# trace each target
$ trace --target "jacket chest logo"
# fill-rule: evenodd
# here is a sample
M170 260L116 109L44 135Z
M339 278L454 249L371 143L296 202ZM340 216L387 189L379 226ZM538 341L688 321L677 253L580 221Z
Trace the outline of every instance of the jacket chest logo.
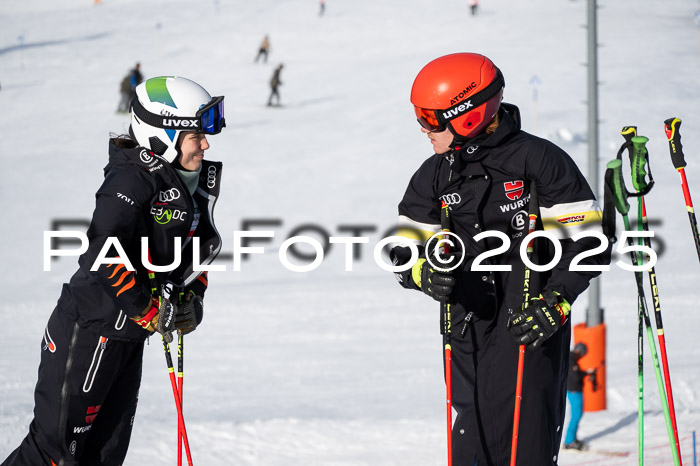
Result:
M521 180L517 180L515 181L505 182L504 185L505 194L507 198L514 201L520 199L523 194L524 190L524 182Z
M446 194L440 197L439 199L443 202L448 205L455 205L460 203L462 199L461 200L461 196L457 193L449 193L451 194Z
M159 202L163 203L166 202L170 202L175 200L181 197L180 191L176 188L171 188L167 190L159 192Z
M169 224L172 220L177 220L182 222L186 221L187 216L187 212L183 210L160 206L152 206L150 212L153 217L155 222L161 225Z

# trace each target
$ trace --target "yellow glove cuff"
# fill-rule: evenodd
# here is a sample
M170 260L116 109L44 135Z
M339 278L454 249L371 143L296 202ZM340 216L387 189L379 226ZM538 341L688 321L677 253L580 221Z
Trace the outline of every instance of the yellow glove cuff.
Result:
M411 272L411 276L415 284L421 289L421 275L423 263L427 260L424 258L420 258L412 267Z

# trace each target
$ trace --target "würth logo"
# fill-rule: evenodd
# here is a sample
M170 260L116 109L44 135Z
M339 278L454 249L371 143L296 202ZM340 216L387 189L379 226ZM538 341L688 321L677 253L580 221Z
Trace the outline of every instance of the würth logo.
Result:
M505 195L511 200L516 200L520 198L523 194L524 188L524 181L520 180L513 181L504 183Z

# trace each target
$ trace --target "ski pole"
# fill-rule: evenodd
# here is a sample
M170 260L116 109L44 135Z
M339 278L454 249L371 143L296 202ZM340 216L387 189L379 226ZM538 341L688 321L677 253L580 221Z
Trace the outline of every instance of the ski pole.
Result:
M169 344L164 335L163 338L163 345L170 378L175 401L176 408L178 416L178 425L182 427L179 430L181 433L185 448L186 455L189 466L193 465L185 424L183 416L181 403L176 380L174 372L174 368L171 354Z
M182 333L178 331L178 373L177 377L178 385L178 393L179 393L181 409L183 409L184 401L183 387L184 365L184 337ZM178 466L182 466L182 440L183 438L182 433L184 425L178 417L178 441L177 462Z
M655 267L653 266L648 269L649 282L653 300L655 320L663 370L667 405L664 412L675 465L682 465L680 446L673 399L669 365L667 355L661 310ZM648 163L648 152L646 145L648 138L641 136L633 136L631 140L633 149L631 155L633 162L633 184L638 194L654 183ZM643 231L649 231L646 213L645 197L641 194L638 198L639 217L641 221L639 228ZM651 249L651 242L649 237L643 237L643 244ZM641 252L637 263L643 264ZM644 179L648 173L649 183Z
M181 400L174 372L174 368L168 340L164 334L162 337L164 351L172 388L175 400L176 409L178 416L178 446L184 441L186 455L189 466L193 466L182 410ZM158 286L156 281L155 274L152 270L147 270L149 279L151 286L151 294L162 296L167 294L166 298L169 298L172 294L173 287L171 283L163 285L159 294ZM150 253L148 251L148 261L152 264ZM181 461L181 452L179 455L179 461ZM180 435L182 438L182 442L180 440ZM173 340L171 335L170 340Z
M447 444L448 466L452 466L452 391L451 368L451 311L449 303L441 303L441 310L443 322L444 363L445 367L446 391L446 411L447 433ZM446 243L447 237L450 232L450 228L449 207L443 199L441 206L441 227L444 234L442 239L444 243L442 253L449 254L449 247Z
M664 385L655 344L643 286L642 271L634 271L637 286L638 302L647 335L659 393L663 410L675 465L679 465L672 431L668 404L665 392ZM621 169L622 161L616 158L607 164L608 170L612 173L615 195L615 206L622 215L626 232L632 232L628 216L629 204L626 197L633 195L626 190L622 176ZM643 375L642 352L643 340L638 337L638 372L639 400L638 405L639 449L639 464L643 465ZM638 261L635 253L634 242L631 236L628 236L628 245L633 266L643 266Z
M644 444L644 424L643 420L644 406L643 363L643 316L642 307L645 306L645 302L642 298L643 294L643 287L640 279L637 279L638 303L638 323L637 346L638 392L638 465L643 466ZM609 162L606 166L605 182L612 186L616 210L622 215L625 228L625 232L630 230L628 215L630 206L627 200L628 193L625 187L621 171L622 162L620 156L625 146L618 151L618 158ZM632 263L636 265L636 256L634 252L630 251ZM628 245L632 247L632 239L628 237Z
M638 409L638 457L639 465L643 466L644 436L644 383L643 379L644 367L644 356L643 351L644 343L643 304L638 291L637 322L637 367ZM626 141L618 151L617 158L619 162L618 167L613 167L610 171L611 175L614 175L614 191L617 210L623 215L625 220L630 208L627 198L631 195L627 190L624 184L624 180L621 173L622 162L621 157L625 149L630 149L632 145L632 138L637 135L637 130L636 126L624 126L621 132ZM630 150L630 161L634 179L637 172L635 164ZM636 264L636 256L632 258L632 263ZM634 255L633 251L629 254ZM641 252L639 258L641 261Z
M524 367L525 345L519 345L518 352L518 364L516 382L516 387L511 449L510 464L512 466L516 464L519 423L522 394L522 386ZM534 232L536 228L536 223L539 211L536 185L532 181L530 190L528 235ZM522 311L526 308L530 299L530 280L531 270L526 264L524 267L524 275L523 296ZM534 249L534 238L531 238L527 245L526 252L527 258L531 261Z
M684 157L681 141L681 136L679 131L682 121L678 118L672 117L664 121L664 128L669 142L669 146L672 163L679 173L689 219L694 241L699 261L700 259L700 237L698 227L691 197L685 172L686 163Z

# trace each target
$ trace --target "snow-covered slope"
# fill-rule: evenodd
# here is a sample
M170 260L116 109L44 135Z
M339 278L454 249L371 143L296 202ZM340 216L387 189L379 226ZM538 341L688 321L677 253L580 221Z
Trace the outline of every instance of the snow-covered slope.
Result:
M0 2L0 155L5 175L0 190L3 207L0 283L0 459L19 444L30 422L41 334L61 288L77 266L74 257L53 261L51 272L43 272L43 234L55 219L89 219L94 205L94 192L101 182L109 132L126 132L128 118L115 112L121 76L138 60L146 77L179 74L198 81L214 94L226 96L228 127L211 141L208 157L225 162L222 192L215 216L230 253L235 230L242 230L246 219L276 220L275 239L234 273L230 259L227 272L211 274L204 325L186 340L185 397L187 428L197 465L436 465L444 463L444 390L436 305L421 294L404 291L372 261L372 247L395 222L396 205L411 174L430 153L430 144L420 132L407 97L417 71L432 58L455 51L476 51L490 56L506 77L505 100L520 105L525 129L561 144L586 171L585 1L482 0L480 15L471 18L464 0L327 1L326 15L318 18L318 2L307 0L272 1L103 0L99 5L68 0ZM677 176L669 160L662 121L671 116L681 117L691 190L700 182L700 50L693 15L699 4L691 0L602 1L599 14L600 58L601 172L622 141L618 130L633 124L648 138L656 186L648 198L648 211L665 246L657 267L681 438L700 427L700 347L696 344L697 286L700 275ZM579 435L601 449L636 450L636 295L633 275L614 266L601 282L608 333L608 411L585 414ZM177 423L161 346L154 338L146 351L140 402L127 464L174 464ZM336 236L348 235L352 224L373 227L353 272L344 272L343 248L337 244L313 273L290 273L275 255L283 239L305 224L313 224ZM667 442L652 367L646 366L646 442L651 447ZM274 66L283 61L282 108L267 108L268 82ZM252 63L263 35L269 33L273 47L268 64ZM583 295L574 307L574 323L584 321L587 299ZM582 458L562 451L561 464L580 464ZM533 77L542 82L533 101Z

